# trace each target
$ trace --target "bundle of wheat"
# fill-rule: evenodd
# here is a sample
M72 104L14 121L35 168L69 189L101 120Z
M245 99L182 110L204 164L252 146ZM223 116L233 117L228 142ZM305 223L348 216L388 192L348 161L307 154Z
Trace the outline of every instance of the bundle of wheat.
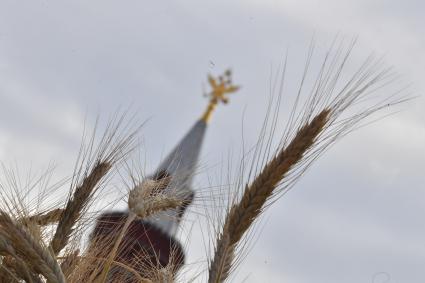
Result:
M140 127L131 128L131 123L126 123L125 116L113 119L98 145L95 145L95 132L89 139L88 146L82 146L75 171L72 178L69 196L65 204L31 216L18 196L4 195L0 213L0 282L176 282L178 270L184 265L184 251L180 243L173 236L185 209L195 196L189 188L206 124L219 101L228 102L224 94L236 91L238 87L231 85L230 72L217 80L209 76L209 81L213 89L208 107L201 119L153 176L135 184L128 197L128 211L105 213L99 216L86 248L80 251L81 236L87 224L82 218L89 206L97 199L98 193L118 164L122 163L137 145L136 140ZM237 183L240 194L230 200L225 217L217 221L214 250L209 266L208 282L224 282L238 265L249 234L259 216L273 201L291 188L295 182L316 159L337 140L351 131L364 119L380 110L403 101L403 97L390 95L374 104L355 109L356 104L376 89L389 85L395 78L390 68L384 68L381 61L370 57L345 83L337 84L355 42L351 42L346 50L341 46L330 50L323 61L307 97L303 98L302 93L314 47L310 49L304 75L284 132L277 148L272 152L272 140L278 116L269 116L277 111L282 95L280 90L276 102L276 109L269 108L251 166L247 166L247 177L242 173ZM45 233L46 226L53 230L52 237ZM281 83L287 70L285 66L282 71ZM266 131L270 125L271 132Z

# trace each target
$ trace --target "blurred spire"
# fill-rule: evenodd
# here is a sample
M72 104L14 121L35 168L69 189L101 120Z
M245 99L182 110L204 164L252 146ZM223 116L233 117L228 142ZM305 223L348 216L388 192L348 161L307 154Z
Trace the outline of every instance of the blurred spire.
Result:
M201 118L193 126L167 157L162 162L154 174L155 180L163 176L171 176L171 181L167 190L185 200L185 206L180 208L179 210L167 211L158 214L152 217L151 221L163 231L173 236L176 233L180 220L183 215L186 208L192 201L194 193L191 187L192 180L197 168L200 153L207 125L215 108L219 102L228 103L227 95L236 91L240 88L232 84L231 75L231 71L227 70L222 76L215 78L210 75L208 77L208 81L211 87L211 92L207 94L210 98L207 108Z
M236 91L239 87L231 85L231 71L227 71L216 79L210 76L208 78L211 88L209 104L204 114L192 127L189 131L159 166L157 170L149 178L155 180L161 180L166 177L168 185L161 189L184 200L184 205L178 208L160 212L146 219L133 221L123 237L116 260L129 265L141 274L148 276L149 266L158 268L158 264L162 267L167 267L171 261L177 271L183 265L185 258L183 247L174 237L186 208L193 200L194 192L191 188L192 179L197 170L199 156L207 125L213 111L219 102L228 103L226 95ZM100 240L116 237L121 230L128 216L128 212L105 212L97 220L95 228L91 236L92 245ZM115 271L110 273L110 282L114 282ZM135 280L127 282L139 282Z

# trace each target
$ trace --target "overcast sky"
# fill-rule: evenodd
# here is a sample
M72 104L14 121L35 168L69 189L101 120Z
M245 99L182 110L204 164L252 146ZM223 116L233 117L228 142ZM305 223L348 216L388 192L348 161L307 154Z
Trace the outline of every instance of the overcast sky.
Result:
M278 66L288 49L290 64L295 72L289 72L287 79L291 82L299 79L311 38L315 34L318 54L323 53L337 33L359 37L353 61L360 60L372 52L385 56L385 61L400 73L418 98L400 108L401 112L353 133L339 142L319 160L296 186L265 213L257 241L232 280L236 282L347 283L425 282L425 190L424 186L425 136L424 92L425 88L425 5L423 1L329 0L324 1L282 0L216 1L24 1L0 0L0 159L7 164L16 163L21 168L44 168L53 160L58 164L57 173L62 176L70 173L77 154L85 120L92 121L99 114L106 120L118 107L131 105L141 121L149 119L141 133L145 145L142 150L147 173L152 170L193 124L203 111L207 101L202 96L207 73L220 74L227 66L233 69L235 82L243 86L240 92L231 97L231 103L218 109L208 130L200 163L210 171L201 173L196 183L205 189L207 183L205 175L217 176L229 157L229 152L239 153L243 123L246 143L252 145L258 136L267 101L271 65ZM188 248L189 262L205 261L200 226L195 220L192 229L192 243Z

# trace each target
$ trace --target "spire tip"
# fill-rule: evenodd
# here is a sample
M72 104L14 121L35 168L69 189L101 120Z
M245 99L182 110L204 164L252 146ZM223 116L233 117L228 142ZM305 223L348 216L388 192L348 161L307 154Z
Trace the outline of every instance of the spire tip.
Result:
M223 102L226 105L229 101L227 95L231 93L235 92L241 87L232 84L232 77L231 79L232 74L230 68L224 72L224 74L215 78L208 74L208 81L211 87L211 92L207 94L210 98L210 100L206 110L203 115L201 119L203 121L206 123L210 120L212 113L219 102Z

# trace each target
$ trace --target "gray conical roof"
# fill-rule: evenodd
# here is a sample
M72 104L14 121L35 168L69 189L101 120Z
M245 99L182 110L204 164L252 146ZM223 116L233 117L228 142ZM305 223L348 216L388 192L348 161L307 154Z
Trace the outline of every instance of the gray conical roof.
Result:
M199 156L207 125L205 121L199 119L190 130L167 157L163 161L158 168L156 172L157 175L162 172L166 172L174 178L175 177L179 179L179 186L184 185L189 187L198 162Z
M212 90L210 94L210 101L206 110L201 119L197 121L194 125L167 157L162 162L152 177L156 179L166 176L170 176L171 180L166 190L170 190L170 192L185 200L185 205L179 209L166 211L155 215L148 220L152 222L159 228L170 235L174 235L177 230L179 222L184 212L186 206L191 203L194 193L191 188L192 179L197 171L198 161L207 125L212 113L219 102L228 103L227 94L237 91L239 87L232 85L231 80L231 71L226 71L224 76L221 76L216 79L210 76L208 78Z
M207 126L207 123L203 120L198 120L189 131L171 152L162 162L153 176L154 179L166 175L171 176L171 181L167 188L171 194L176 195L181 198L187 200L187 205L191 203L194 193L191 188L193 177L196 173L200 153ZM170 235L174 235L177 230L180 219L184 211L184 207L178 210L169 210L155 215L149 219L152 222L159 228Z

